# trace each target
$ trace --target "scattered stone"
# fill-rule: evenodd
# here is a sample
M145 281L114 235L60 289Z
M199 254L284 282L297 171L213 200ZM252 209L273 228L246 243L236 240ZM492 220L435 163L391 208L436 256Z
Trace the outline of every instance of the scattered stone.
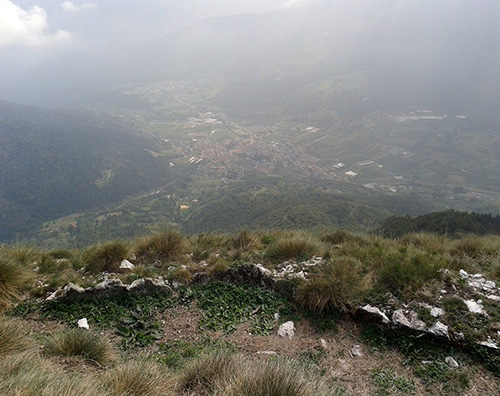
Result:
M137 260L137 258L135 254L132 254L129 258L129 260L133 261Z
M268 276L272 276L272 272L268 269L266 268L261 264L256 264L256 267L261 271L263 275Z
M459 275L462 279L466 280L468 285L473 288L479 291L479 290L488 292L493 293L496 289L496 283L492 281L486 280L483 274L475 274L471 275L462 269L459 271Z
M458 362L452 357L451 356L447 356L445 359L445 363L452 368L458 368L459 366Z
M328 350L328 345L327 341L322 338L320 340L321 347L326 350L327 348Z
M436 318L444 315L445 311L441 308L437 307L432 307L430 311L431 316L435 317Z
M433 361L431 361L425 360L421 362L423 365L430 365L434 363Z
M120 265L120 269L132 269L136 266L134 264L127 260L123 260Z
M288 278L291 279L301 279L305 280L306 278L304 271L299 271L301 272L293 273L289 274Z
M277 334L281 337L285 338L285 337L291 340L294 336L295 332L295 326L293 321L288 321L279 326Z
M78 328L80 328L84 329L89 330L89 327L88 322L86 318L83 318L77 321Z
M436 318L441 316L444 315L445 311L441 308L432 306L426 303L419 303L419 306L422 308L428 309L430 312L431 316L435 317Z
M419 320L416 312L412 311L409 312L409 318L406 317L405 312L401 309L399 309L393 312L392 320L394 325L408 328L412 330L421 331L425 331L426 327L425 322Z
M499 302L500 300L500 296L495 295L491 294L487 296L487 298L493 301L495 301Z
M465 304L466 304L469 311L476 314L486 314L482 305L481 304L481 300L478 300L477 302L473 300L464 300Z
M359 311L368 315L376 318L384 324L389 324L390 322L389 318L387 317L385 313L384 313L378 308L372 306L368 304L364 306L359 308Z
M436 321L432 327L428 329L428 333L429 333L436 336L441 337L449 338L448 328L449 327L439 321Z
M351 351L350 352L352 357L355 358L362 356L362 352L361 347L359 344L355 344L351 349Z
M478 344L486 347L490 349L497 350L499 350L500 349L497 344L497 343L492 340L491 337L487 337L489 338L485 341L479 342Z
M465 341L465 334L461 332L459 332L454 334L454 338L458 341Z

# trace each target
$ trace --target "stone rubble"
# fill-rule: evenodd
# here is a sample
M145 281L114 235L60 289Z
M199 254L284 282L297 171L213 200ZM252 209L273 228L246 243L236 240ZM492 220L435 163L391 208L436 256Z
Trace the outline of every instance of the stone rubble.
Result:
M79 300L98 297L107 297L127 293L148 294L172 292L172 287L161 277L156 278L143 278L135 280L129 285L123 284L120 279L105 279L94 286L85 289L75 284L71 283L57 290L46 298L45 301L52 301L56 299L63 298L69 300Z

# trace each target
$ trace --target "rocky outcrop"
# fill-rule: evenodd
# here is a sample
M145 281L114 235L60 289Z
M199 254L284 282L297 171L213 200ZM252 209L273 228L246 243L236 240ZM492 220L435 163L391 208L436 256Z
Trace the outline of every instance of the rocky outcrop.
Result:
M124 284L118 279L106 279L92 287L84 288L71 283L56 291L46 298L46 302L58 299L73 300L80 300L103 297L111 297L126 294L151 294L164 293L168 294L172 293L171 287L162 277L154 278L143 278L135 280L130 285Z

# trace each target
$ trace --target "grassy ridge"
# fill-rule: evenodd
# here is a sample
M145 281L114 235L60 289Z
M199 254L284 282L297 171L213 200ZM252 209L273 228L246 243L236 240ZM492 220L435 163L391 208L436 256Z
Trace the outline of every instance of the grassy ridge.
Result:
M0 281L13 292L4 298L4 309L21 300L15 308L5 312L20 319L1 318L0 327L0 354L11 357L0 365L0 391L8 396L33 390L34 394L66 394L70 388L86 395L214 395L349 395L349 387L341 386L328 370L333 355L325 349L302 350L293 357L256 357L245 352L248 340L240 341L242 325L251 337L271 337L279 323L290 319L298 323L308 321L319 337L334 336L342 322L359 306L368 303L382 308L392 300L416 310L424 321L434 322L416 303L423 302L444 308L447 314L441 319L454 331L461 331L471 340L480 341L495 330L500 316L498 302L483 302L488 317L469 313L463 301L452 294L453 284L457 293L466 291L471 299L480 298L458 277L457 270L464 269L470 273L483 273L489 280L500 281L500 237L489 236L454 239L432 234L409 234L396 240L336 230L317 236L303 231L243 232L236 234L205 234L186 236L174 230L166 230L146 238L102 244L79 250L60 250L43 251L20 246L1 247L0 258L14 269ZM492 389L499 385L493 375L500 376L500 358L471 344L467 353L411 335L390 333L375 325L362 324L358 342L380 354L401 354L406 372L394 371L386 366L373 366L361 385L369 387L374 394L475 395L472 383L484 375L483 366L490 370L488 385ZM83 286L91 286L103 280L102 271L108 271L108 276L130 283L137 278L162 276L180 287L172 295L121 296L83 301L43 303L39 300L70 281ZM202 277L223 279L228 270L242 268L247 262L262 263L267 270L280 272L289 265L297 265L295 272L306 270L306 281L299 276L278 281L272 291L248 284L234 284L220 281L198 282ZM166 339L170 323L186 309L195 320L196 331L206 338L182 338L186 326L176 327L182 331ZM36 336L29 334L32 323L52 323L55 318L58 324L56 330ZM85 316L89 320L91 331L75 330L76 320ZM132 270L122 271L116 264L126 257L136 265ZM460 361L460 369L451 369L444 360L450 354ZM300 263L316 256L322 257L321 264L305 268ZM443 288L449 293L439 300Z

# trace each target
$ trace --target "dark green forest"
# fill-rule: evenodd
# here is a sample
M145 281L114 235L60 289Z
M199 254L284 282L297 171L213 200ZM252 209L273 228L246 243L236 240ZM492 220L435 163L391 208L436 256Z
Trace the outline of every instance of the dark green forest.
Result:
M494 234L500 234L500 216L494 216L490 214L473 213L453 210L435 212L415 217L407 216L393 216L384 221L379 231L385 236L390 237L398 237L408 233L423 232L429 232L441 235L458 236L470 233L479 235Z
M130 127L108 117L93 116L85 112L42 110L32 111L31 108L0 102L0 202L0 239L8 239L37 225L46 220L117 201L122 198L154 187L170 179L168 159L164 157L156 157L151 153L161 149L157 140L137 133Z

